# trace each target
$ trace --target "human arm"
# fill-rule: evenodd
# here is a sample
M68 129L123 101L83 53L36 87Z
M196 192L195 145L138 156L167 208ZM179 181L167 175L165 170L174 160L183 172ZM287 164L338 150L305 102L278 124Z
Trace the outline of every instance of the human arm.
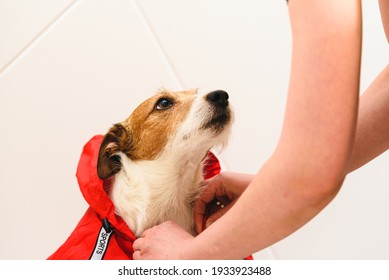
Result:
M384 152L389 148L389 65L386 66L367 89L359 99L359 108L357 126L354 146L346 173L349 173L359 168ZM197 204L200 209L198 212L203 213L202 209L221 191L217 188L222 188L224 192L228 191L231 185L231 190L235 195L235 200L237 198L235 186L237 183L230 179L224 179L225 175L230 175L226 178L239 175L235 173L224 172L212 180L207 180L208 184L207 192L198 200ZM389 0L380 0L380 6L383 26L386 31L389 42ZM232 204L212 214L208 220L210 224L227 212ZM200 215L196 213L196 216L201 216L198 220L204 219L204 215ZM242 173L238 176L244 176Z
M346 173L349 173L359 168L389 149L389 64L383 70L366 90L360 98L358 117L355 140ZM206 228L213 223L228 211L253 179L254 175L229 172L223 172L211 179L206 180L203 184L207 186L204 192L197 201L195 205L195 219L198 232L202 232L202 221L207 218ZM210 205L212 201L222 195L227 196L229 201L225 203L227 206L209 215L211 213L205 213L206 207Z
M242 258L266 247L289 235L306 223L324 208L334 196L341 185L354 138L358 98L361 43L361 20L360 1L349 0L345 1L312 1L294 0L289 3L293 37L292 67L288 97L282 133L275 151L233 207L226 214L195 238L187 238L181 242L175 238L175 251L170 251L168 258L203 259ZM151 231L136 243L136 258L153 258L158 257L152 238L158 227Z
M207 258L241 258L266 247L289 235L310 220L328 204L337 192L343 180L344 171L352 147L356 121L359 86L360 55L361 49L361 18L359 1L295 1L289 3L293 37L292 65L289 92L282 134L275 152L259 172L247 189L230 211L187 245L182 252L182 257ZM229 250L224 250L227 243Z
M360 103L358 117L358 123L357 127L354 147L346 173L349 173L359 168L385 151L389 148L389 64L384 69L367 89L360 99Z
M367 89L360 99L358 118L358 122L354 147L347 172L351 172L365 164L389 148L389 66L388 64ZM385 31L387 40L389 43L389 0L379 0L379 3L383 27Z
M381 13L381 17L386 36L389 43L389 0L379 0L380 11Z

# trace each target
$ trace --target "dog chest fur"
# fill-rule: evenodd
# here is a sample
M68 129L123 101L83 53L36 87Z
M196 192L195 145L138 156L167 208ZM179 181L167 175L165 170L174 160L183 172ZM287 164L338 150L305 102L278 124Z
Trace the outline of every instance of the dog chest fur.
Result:
M140 236L144 230L155 225L168 220L173 220L189 232L194 234L193 213L192 208L194 201L200 193L199 183L202 181L202 163L195 165L195 163L190 161L182 162L175 164L170 161L164 161L163 159L152 161L141 161L133 162L123 157L123 168L115 177L114 187L112 188L111 197L114 203L116 211L126 222L133 231L136 236Z

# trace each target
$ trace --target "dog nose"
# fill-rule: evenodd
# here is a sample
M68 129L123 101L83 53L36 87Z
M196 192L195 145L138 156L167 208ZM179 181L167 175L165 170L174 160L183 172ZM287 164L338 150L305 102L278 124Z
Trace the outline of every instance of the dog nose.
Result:
M229 102L229 100L228 102L229 97L228 93L222 90L218 90L208 93L206 97L207 101L215 105L220 106L227 107Z

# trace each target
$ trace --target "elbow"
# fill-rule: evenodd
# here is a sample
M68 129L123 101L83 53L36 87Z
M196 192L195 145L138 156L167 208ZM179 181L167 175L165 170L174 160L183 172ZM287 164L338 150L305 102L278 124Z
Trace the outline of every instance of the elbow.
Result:
M294 187L294 191L297 191L297 195L310 206L317 208L323 208L333 200L339 191L343 183L345 178L344 173L339 169L332 170L330 167L329 169L323 170L325 172L320 172L314 173L308 176L298 176L295 180Z
M284 195L290 197L294 197L299 204L310 207L321 208L328 204L338 193L345 179L344 170L346 166L346 160L340 160L340 157L335 157L336 160L317 160L315 165L311 162L296 160L287 164L285 160L281 163L277 161L273 163L278 166L277 176L277 180L281 180L285 191Z
M333 200L339 191L344 181L345 176L341 176L335 179L333 178L323 178L320 182L319 179L315 182L312 182L311 186L305 190L307 196L309 200L313 205L317 205L319 207L323 207Z

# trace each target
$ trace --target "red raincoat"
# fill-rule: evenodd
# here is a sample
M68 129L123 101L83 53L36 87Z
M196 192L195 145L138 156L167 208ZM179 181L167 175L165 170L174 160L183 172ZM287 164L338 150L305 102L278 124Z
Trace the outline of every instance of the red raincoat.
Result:
M92 138L85 146L81 155L76 174L81 191L85 199L90 206L70 236L60 248L48 258L49 260L59 259L87 260L88 259L104 259L119 260L132 259L133 251L132 244L136 238L122 218L114 213L114 206L107 193L106 188L110 184L109 180L103 181L97 176L97 162L99 149L103 139L103 135L99 135ZM220 165L217 158L210 152L204 168L205 179L210 178L220 173Z

